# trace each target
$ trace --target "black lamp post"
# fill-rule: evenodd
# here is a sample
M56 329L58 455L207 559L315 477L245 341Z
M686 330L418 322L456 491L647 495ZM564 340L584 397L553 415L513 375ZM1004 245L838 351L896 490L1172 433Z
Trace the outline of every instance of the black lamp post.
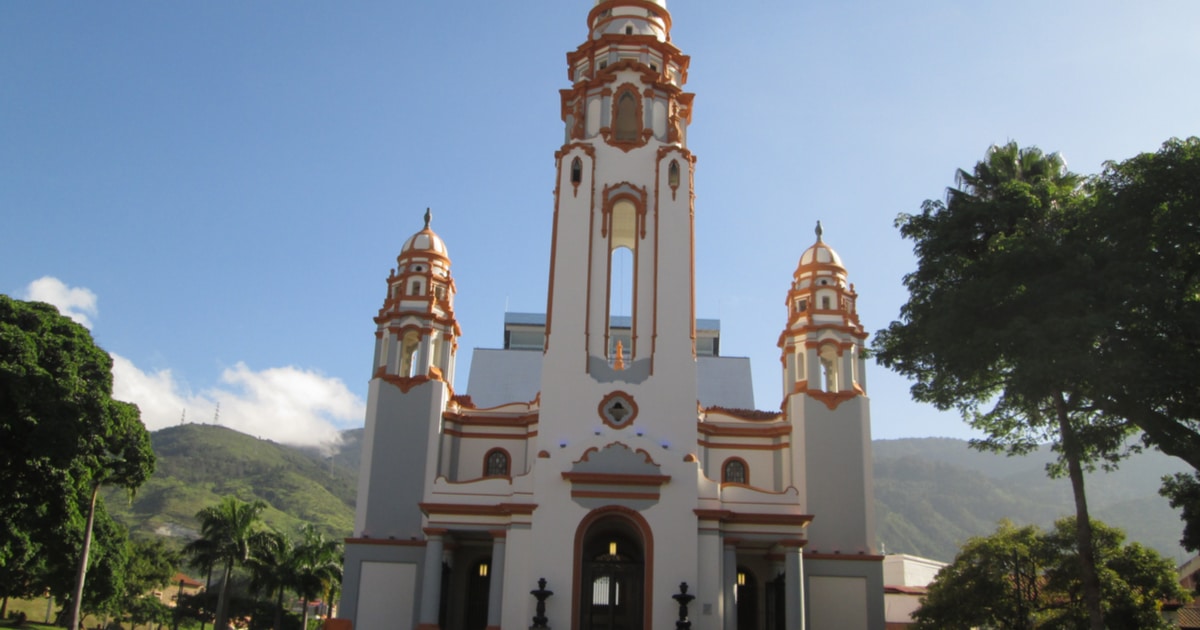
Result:
M691 623L688 616L688 604L696 597L687 593L688 587L685 581L680 584L680 593L676 594L671 597L679 603L679 619L675 625L677 630L690 630L692 624Z

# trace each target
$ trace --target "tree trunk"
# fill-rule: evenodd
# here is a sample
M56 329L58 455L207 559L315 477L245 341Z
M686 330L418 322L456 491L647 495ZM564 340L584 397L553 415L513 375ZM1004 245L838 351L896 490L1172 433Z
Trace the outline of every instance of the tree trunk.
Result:
M209 564L207 573L205 591L206 596L211 590L211 585L213 569L213 565ZM203 608L199 607L201 602L197 601L197 607L199 616L201 617L200 622L200 630L205 630L206 622L203 617Z
M219 593L214 623L214 630L224 630L228 627L227 618L228 592L229 582L231 575L233 560L229 558L226 563Z
M278 593L275 612L273 628L275 630L282 630L282 619L283 605L285 590L284 586L280 586Z
M1086 499L1083 469L1080 460L1080 447L1066 408L1065 401L1060 394L1056 399L1056 409L1063 446L1063 452L1067 460L1068 470L1074 497L1076 516L1076 534L1083 592L1091 630L1105 630L1101 602L1100 587L1096 569L1092 529Z
M307 597L302 598L303 605L302 619L302 623L301 630L307 630L308 626L309 606L309 601Z
M94 486L91 497L80 562L77 572L74 594L72 600L72 610L71 615L68 619L68 630L78 630L82 622L81 611L82 599L94 523L95 509L100 483Z

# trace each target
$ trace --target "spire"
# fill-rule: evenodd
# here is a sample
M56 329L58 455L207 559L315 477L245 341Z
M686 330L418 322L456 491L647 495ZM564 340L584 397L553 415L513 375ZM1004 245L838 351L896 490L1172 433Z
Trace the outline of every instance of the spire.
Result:
M815 232L818 242L822 242L823 228L820 219L816 223Z
M431 221L431 211L428 206L424 215L424 225L425 229L429 229Z

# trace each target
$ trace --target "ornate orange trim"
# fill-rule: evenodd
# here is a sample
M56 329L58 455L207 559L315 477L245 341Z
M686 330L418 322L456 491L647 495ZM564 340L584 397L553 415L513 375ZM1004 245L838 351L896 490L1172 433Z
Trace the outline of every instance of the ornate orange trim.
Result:
M862 553L858 554L822 553L817 553L804 553L805 559L818 560L864 561L875 562L881 562L886 558L882 555L866 554Z
M636 454L642 454L645 459L645 463L651 464L655 466L661 466L654 461L649 452L641 448L634 450L624 443L619 441L615 441L605 445L606 449L609 446L618 445L632 451ZM586 450L583 454L580 459L573 462L574 464L589 461L590 455L600 451L600 447L593 446Z
M632 426L638 415L639 408L633 396L621 390L614 390L603 397L599 403L597 408L598 414L603 423L613 429L621 429ZM605 408L612 400L620 398L628 402L631 408L629 416L625 420L618 424L609 419L605 413Z
M643 493L624 491L601 491L579 490L572 489L571 494L571 498L593 498L617 500L658 500L661 494L657 492L649 492Z
M741 437L772 438L792 435L792 428L790 424L771 426L739 426L719 425L709 422L697 422L697 429L700 434L715 437Z
M565 471L561 473L562 478L571 482L585 485L636 486L663 486L671 480L671 475L655 475L637 474L580 472Z
M422 540L405 540L389 538L385 539L377 538L360 537L356 538L345 538L344 543L348 545L384 545L399 546L422 547L426 546L426 541Z
M502 503L494 505L453 504L420 502L419 507L426 516L433 514L490 516L510 516L516 514L529 515L539 506L533 504Z

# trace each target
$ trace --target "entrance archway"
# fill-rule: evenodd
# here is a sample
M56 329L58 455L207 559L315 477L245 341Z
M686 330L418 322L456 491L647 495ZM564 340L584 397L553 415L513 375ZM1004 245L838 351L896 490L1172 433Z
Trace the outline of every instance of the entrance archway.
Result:
M574 597L578 630L641 630L648 628L652 595L652 540L647 522L633 510L614 506L594 511L580 524L576 537L576 590Z

